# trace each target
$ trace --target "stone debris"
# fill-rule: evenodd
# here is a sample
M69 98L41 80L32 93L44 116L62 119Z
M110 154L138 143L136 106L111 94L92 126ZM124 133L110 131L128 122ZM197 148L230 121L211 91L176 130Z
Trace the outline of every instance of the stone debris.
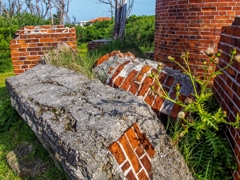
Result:
M48 164L43 161L42 159L34 157L32 155L33 152L36 147L32 144L28 142L24 142L24 143L15 148L15 149L7 154L6 158L8 163L11 168L19 177L24 178L28 178L33 179L37 177L41 174L44 174L48 169Z
M137 180L145 174L139 168L135 168L135 163L143 165L150 178L156 180L177 180L181 179L188 180L193 179L188 168L179 152L171 143L161 122L151 108L140 99L128 92L119 89L115 89L102 84L99 80L89 80L84 76L73 71L48 65L38 65L33 68L15 77L11 77L6 80L7 88L10 94L12 104L20 115L29 125L40 141L57 163L61 164L63 168L70 178L74 180L85 179L83 180L130 179L133 174ZM131 158L128 161L133 169L128 169L129 173L123 170L119 163L117 158L114 153L113 145L119 142L119 144L125 155L131 155L130 150L124 139L126 133L130 138L129 133L135 131L138 137L138 145L144 149L138 149L139 154L144 153L143 157L135 157L133 162ZM147 151L150 146L152 150ZM132 141L133 145L137 143ZM125 170L128 166L124 166Z

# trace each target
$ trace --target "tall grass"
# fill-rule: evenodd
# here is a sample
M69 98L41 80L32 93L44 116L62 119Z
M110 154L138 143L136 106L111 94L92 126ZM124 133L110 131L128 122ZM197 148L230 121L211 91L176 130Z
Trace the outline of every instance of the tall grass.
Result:
M93 72L92 70L92 66L93 66L95 62L100 56L99 54L87 54L84 56L80 56L72 51L71 49L64 48L60 50L62 51L57 52L53 50L49 52L45 55L45 59L47 64L51 64L53 65L67 68L83 74L89 78L91 78L90 79L95 77Z

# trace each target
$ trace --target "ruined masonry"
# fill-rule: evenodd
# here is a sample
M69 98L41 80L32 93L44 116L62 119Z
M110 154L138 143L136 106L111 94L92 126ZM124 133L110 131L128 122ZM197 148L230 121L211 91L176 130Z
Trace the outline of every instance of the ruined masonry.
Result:
M147 104L151 106L154 111L159 115L163 113L164 114L170 115L174 118L176 118L178 113L181 109L181 106L175 104L158 96L151 93L151 86L153 86L156 90L160 88L154 83L152 78L148 76L153 72L158 75L157 67L159 65L163 67L163 68L158 76L159 80L166 92L170 93L170 97L174 99L176 98L176 91L175 87L177 82L181 87L179 101L180 99L183 103L187 97L190 97L193 90L191 82L188 76L184 75L178 70L174 70L165 66L164 64L158 63L147 59L135 58L134 54L128 53L122 53L119 51L114 51L101 57L95 64L94 72L95 72L97 76L103 83L112 87L119 88L129 92L135 95L144 100Z
M12 104L22 118L26 121L43 145L48 151L56 162L60 164L71 179L76 180L105 180L109 179L130 180L144 180L148 179L159 180L163 180L167 179L176 180L182 179L187 180L193 180L188 168L179 152L171 143L162 124L150 107L139 98L126 91L119 89L112 88L103 84L98 79L90 80L82 75L68 69L55 67L48 65L37 65L31 69L15 77L8 78L6 82L11 99Z
M37 65L41 59L43 55L49 52L49 50L54 49L60 42L64 42L68 44L74 51L77 49L77 45L76 32L75 28L70 28L59 25L52 25L54 26L46 25L40 26L26 26L20 29L16 33L16 37L12 40L10 44L11 54L11 58L14 70L15 75L22 73L31 68Z

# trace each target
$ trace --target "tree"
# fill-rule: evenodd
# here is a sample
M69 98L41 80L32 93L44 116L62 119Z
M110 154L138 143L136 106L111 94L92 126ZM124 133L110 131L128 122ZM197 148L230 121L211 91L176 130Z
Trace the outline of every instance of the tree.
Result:
M116 10L117 9L116 2L119 4L125 0L98 0L99 3L108 4L110 7L111 17L113 17L113 10ZM132 10L133 4L134 4L134 0L128 0L128 7L126 12L126 16L129 17Z
M57 13L59 21L59 24L62 25L64 24L64 18L66 18L69 22L70 20L70 19L68 15L69 9L70 0L49 0L53 3L54 7L56 7L58 12Z
M22 2L19 0L9 0L5 3L4 4L3 0L0 0L0 14L3 15L3 14L8 17L11 17L15 15L16 14L20 13L23 7L24 2Z
M41 18L45 18L49 11L50 5L49 7L50 1L51 0L25 0L25 3L30 12L31 15L35 15Z
M127 4L128 0L98 0L100 3L109 4L111 8L111 13L113 8L114 10L115 8L115 23L113 37L115 40L119 39L123 39L124 35L125 28L126 24L126 17L129 16L133 6L134 0L129 0L129 4L127 8Z

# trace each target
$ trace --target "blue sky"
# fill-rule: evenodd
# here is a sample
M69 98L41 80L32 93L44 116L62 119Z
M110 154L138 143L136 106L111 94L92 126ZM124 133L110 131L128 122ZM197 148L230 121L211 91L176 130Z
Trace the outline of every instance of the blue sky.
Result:
M70 3L69 16L71 19L72 21L72 16L75 16L77 21L91 20L91 19L102 16L106 16L110 17L110 9L109 5L103 4L99 4L97 0L72 0ZM134 3L133 9L131 13L132 16L132 14L139 15L154 15L155 13L155 6L156 0L135 0Z

